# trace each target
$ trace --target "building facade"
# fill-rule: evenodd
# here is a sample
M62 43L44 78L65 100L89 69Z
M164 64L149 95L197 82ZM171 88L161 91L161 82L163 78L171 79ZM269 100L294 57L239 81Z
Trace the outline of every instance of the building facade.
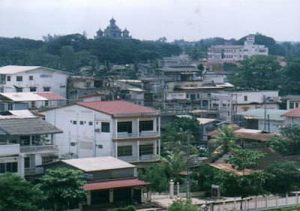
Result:
M268 55L268 48L263 45L256 45L255 42L255 35L250 35L246 37L246 39L243 45L219 45L213 46L208 49L208 61L213 62L229 62L227 63L241 61L255 55Z
M60 157L71 158L79 158L105 156L112 156L130 162L140 162L157 161L160 154L160 115L159 111L146 107L123 101L96 101L94 102L83 102L72 105L46 111L45 116L46 121L61 129L63 133L54 136L55 143L59 144L59 151Z
M67 83L68 74L62 71L39 66L15 66L11 65L9 66L5 66L0 68L0 92L49 92L53 92L61 96L66 97Z

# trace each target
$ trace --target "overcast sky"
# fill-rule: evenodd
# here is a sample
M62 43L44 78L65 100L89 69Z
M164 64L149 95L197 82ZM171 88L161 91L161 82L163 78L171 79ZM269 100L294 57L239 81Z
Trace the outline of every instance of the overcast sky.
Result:
M93 37L98 29L106 27L111 17L115 18L120 28L123 29L126 27L134 38L154 40L164 36L170 41L175 39L196 40L212 37L239 38L247 34L259 32L272 37L279 41L300 41L300 0L0 0L0 37L24 37L28 38L41 39L43 35L50 34L56 34L60 35L74 33L81 33L85 31L89 37Z

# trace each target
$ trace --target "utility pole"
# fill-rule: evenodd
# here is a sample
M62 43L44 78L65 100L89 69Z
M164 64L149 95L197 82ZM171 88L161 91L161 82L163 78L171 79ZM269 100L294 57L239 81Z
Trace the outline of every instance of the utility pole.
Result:
M186 162L187 160L186 167L187 178L186 185L186 199L189 199L190 197L190 135L188 131L187 133L187 155L186 155L187 157Z

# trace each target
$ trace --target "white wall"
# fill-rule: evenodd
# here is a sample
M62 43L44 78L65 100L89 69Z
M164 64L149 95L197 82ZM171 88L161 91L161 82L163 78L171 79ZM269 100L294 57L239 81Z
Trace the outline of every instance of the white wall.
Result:
M66 97L66 93L67 81L68 75L58 71L51 71L41 67L41 68L30 71L14 74L8 75L7 73L6 80L6 84L2 85L3 89L3 92L16 92L16 90L14 86L23 87L23 92L30 92L30 87L37 87L37 92L44 92L43 87L51 87L50 91L54 92L55 93L64 97ZM21 81L16 81L16 76L22 76L23 80ZM7 76L11 77L10 81L7 81ZM29 76L33 76L33 80L29 80Z

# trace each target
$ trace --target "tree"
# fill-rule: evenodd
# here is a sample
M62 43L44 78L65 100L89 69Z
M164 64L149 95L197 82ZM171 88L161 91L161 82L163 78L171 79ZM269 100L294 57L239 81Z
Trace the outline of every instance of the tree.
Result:
M272 193L286 193L295 190L299 190L300 186L300 166L295 163L296 162L287 161L285 162L277 162L268 167L265 171L269 176L269 177L266 182L265 186L266 190L270 191Z
M237 137L235 136L233 128L229 126L226 126L218 130L218 132L219 132L215 139L216 142L218 146L216 150L214 151L219 151L215 153L219 153L222 155L231 151L232 149L237 147L236 143Z
M281 68L275 57L269 56L253 56L248 59L244 60L238 70L235 75L230 78L230 81L238 88L242 89L263 90L275 90L279 88L280 82Z
M259 160L265 155L259 151L246 149L239 148L235 148L232 152L233 153L231 158L230 158L228 162L233 165L237 167L238 170L242 170L243 171L247 168L252 168L256 167L258 160Z
M82 187L85 183L83 176L81 171L74 170L66 168L59 168L57 169L51 169L47 170L46 174L41 178L38 186L43 192L46 198L45 203L46 207L55 210L60 210L73 208L77 208L79 203L85 201L85 193Z
M42 193L30 183L26 181L22 178L14 174L4 174L0 176L0 211L10 211L17 210L28 211L32 211L39 210L38 207L39 204L42 199Z
M300 82L300 76L299 72L300 68L300 58L289 58L287 61L287 66L284 68L283 73L283 77L281 78L282 82L282 94L292 94L299 95L300 93L300 85L299 80Z
M193 205L191 200L183 200L179 199L179 200L174 201L168 209L168 211L196 211L198 210L197 206Z

